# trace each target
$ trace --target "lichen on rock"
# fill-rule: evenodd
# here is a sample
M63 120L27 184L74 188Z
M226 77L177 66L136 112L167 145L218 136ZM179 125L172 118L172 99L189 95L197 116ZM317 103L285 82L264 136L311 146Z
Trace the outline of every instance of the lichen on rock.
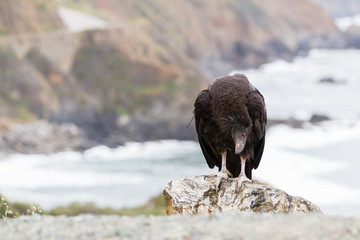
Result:
M192 215L203 213L238 213L242 212L265 213L287 213L291 214L308 213L321 213L320 208L309 201L302 198L289 195L285 192L267 185L255 182L249 183L250 182L243 183L239 190L237 181L233 179L222 179L217 191L216 188L216 176L212 175L203 175L201 176L194 176L172 181L167 185L163 192L165 201L167 215L177 214Z

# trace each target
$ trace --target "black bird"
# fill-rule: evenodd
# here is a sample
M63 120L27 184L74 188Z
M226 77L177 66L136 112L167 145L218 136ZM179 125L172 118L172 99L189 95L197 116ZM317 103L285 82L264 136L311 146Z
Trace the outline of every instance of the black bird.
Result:
M200 92L195 102L194 107L195 123L199 142L207 163L210 168L219 167L217 188L222 178L233 177L237 177L240 186L243 181L251 181L252 175L252 169L256 169L260 162L263 153L265 141L265 126L267 121L266 110L264 99L260 92L250 83L245 75L241 74L233 74L235 75L217 78L208 88Z

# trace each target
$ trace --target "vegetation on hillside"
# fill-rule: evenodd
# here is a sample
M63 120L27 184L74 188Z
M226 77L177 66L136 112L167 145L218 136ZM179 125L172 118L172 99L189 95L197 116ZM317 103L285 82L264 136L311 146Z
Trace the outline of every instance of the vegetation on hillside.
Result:
M27 92L31 89L31 87L34 76L29 70L23 67L20 61L19 61L11 50L2 48L0 46L0 79L1 83L0 92L0 115L5 116L9 116L19 120L30 120L34 118L33 112L31 108L36 103L32 103L32 100L25 98L31 93ZM18 70L13 71L14 67Z
M53 1L43 0L0 0L0 36L6 34L24 34L29 33L50 31L58 29L63 29L64 26L59 17L57 13L57 5Z

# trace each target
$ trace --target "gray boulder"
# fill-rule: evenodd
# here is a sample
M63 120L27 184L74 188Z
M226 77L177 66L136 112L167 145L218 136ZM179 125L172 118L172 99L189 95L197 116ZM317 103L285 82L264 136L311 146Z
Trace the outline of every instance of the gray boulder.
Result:
M286 192L267 185L255 182L249 182L243 183L239 190L237 181L233 179L222 179L220 185L216 191L216 177L213 175L207 175L203 176L198 176L188 177L170 182L163 191L165 202L167 215L177 214L194 215L202 213L236 213L243 212L266 213L287 213L291 214L308 213L321 213L319 207L308 201L300 197L289 196Z

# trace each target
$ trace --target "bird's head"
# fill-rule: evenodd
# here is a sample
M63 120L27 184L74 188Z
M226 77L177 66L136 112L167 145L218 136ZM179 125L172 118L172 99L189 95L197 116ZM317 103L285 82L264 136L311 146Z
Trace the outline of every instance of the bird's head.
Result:
M232 128L232 137L234 141L235 149L235 154L240 154L243 150L245 146L247 139L247 129L242 127L236 127Z

